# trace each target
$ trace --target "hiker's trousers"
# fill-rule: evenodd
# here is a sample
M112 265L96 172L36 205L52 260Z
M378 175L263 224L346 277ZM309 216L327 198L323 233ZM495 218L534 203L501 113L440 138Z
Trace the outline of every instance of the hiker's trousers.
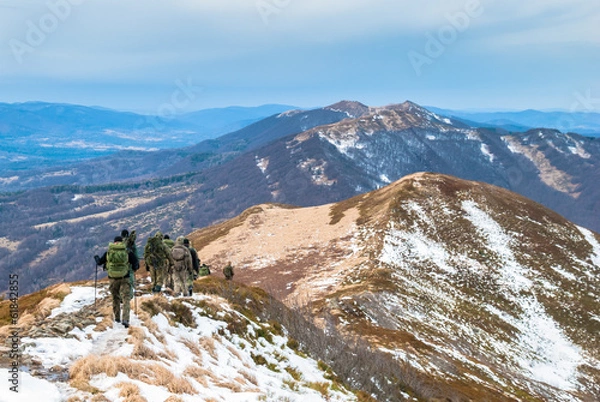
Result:
M120 320L123 322L129 322L130 318L130 303L132 296L132 290L129 276L124 278L116 279L110 279L110 285L109 289L112 296L112 306L115 320ZM121 303L123 303L122 316L121 315Z

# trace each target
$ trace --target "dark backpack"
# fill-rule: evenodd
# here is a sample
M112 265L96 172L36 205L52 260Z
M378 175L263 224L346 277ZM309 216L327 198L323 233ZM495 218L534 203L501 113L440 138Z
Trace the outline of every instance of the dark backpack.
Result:
M107 257L107 269L109 277L117 279L125 277L129 272L130 265L129 262L129 256L125 244L121 243L110 243L108 248Z

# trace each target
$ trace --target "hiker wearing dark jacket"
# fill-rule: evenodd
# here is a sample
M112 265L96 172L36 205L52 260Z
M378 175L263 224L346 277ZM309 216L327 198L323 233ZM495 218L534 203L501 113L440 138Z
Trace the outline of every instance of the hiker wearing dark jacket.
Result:
M115 322L122 322L126 329L129 327L130 317L130 301L132 297L132 288L130 282L130 275L139 268L139 261L136 255L132 252L128 251L121 236L117 236L112 243L109 244L108 249L101 257L94 255L97 265L103 265L108 274L110 282L109 290L111 291L114 317ZM122 314L121 313L121 303L123 303Z
M194 247L191 246L189 239L184 238L183 243L186 248L190 251L192 259L192 270L189 275L186 283L188 290L189 295L191 296L193 292L193 280L197 278L199 274L200 263L197 252Z
M172 265L169 265L168 268L165 273L164 279L164 283L165 287L170 288L168 289L174 290L174 286L173 275ZM171 251L175 244L175 243L170 237L168 234L164 234L163 238L163 242Z
M234 273L233 268L230 261L229 261L225 267L223 269L223 273L225 277L226 280L232 280Z

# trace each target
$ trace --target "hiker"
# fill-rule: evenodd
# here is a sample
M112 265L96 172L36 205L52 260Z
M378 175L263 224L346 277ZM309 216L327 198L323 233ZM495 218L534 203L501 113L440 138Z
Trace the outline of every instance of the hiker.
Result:
M169 266L165 274L164 283L166 287L172 290L174 290L173 276L172 268L173 267ZM170 251L174 246L175 244L168 234L164 234L163 238L163 242L168 248Z
M114 319L117 323L121 322L125 328L129 328L130 316L130 301L132 297L132 289L129 280L131 273L139 268L139 261L136 255L132 252L128 251L121 236L116 236L113 242L109 244L108 249L101 257L94 255L97 265L103 265L107 271L110 282L109 290L112 296L112 303ZM121 313L121 303L123 303L122 316Z
M134 270L133 267L130 271L130 284L132 288L132 292L135 293L135 276L134 272L139 268L139 258L137 250L136 241L136 231L133 229L131 233L126 229L121 230L121 237L123 238L123 242L128 252L132 252L136 256L136 260L138 260L138 265Z
M192 254L188 248L184 244L184 237L180 235L177 239L174 246L171 250L171 255L174 261L174 264L172 269L172 273L174 284L174 293L177 297L182 294L184 296L191 295L186 289L186 283L193 270Z
M192 270L189 275L186 283L189 295L191 296L193 293L193 281L198 277L199 273L199 265L200 263L196 249L190 244L190 240L184 237L183 243L186 248L190 251L192 260Z
M152 281L152 292L157 293L161 291L165 279L165 275L169 267L174 264L169 248L163 243L163 234L158 230L155 235L149 238L144 249L144 257L146 264L146 269L150 272Z
M225 277L226 280L232 280L232 279L234 275L233 268L230 261L229 260L227 264L223 269L223 273Z

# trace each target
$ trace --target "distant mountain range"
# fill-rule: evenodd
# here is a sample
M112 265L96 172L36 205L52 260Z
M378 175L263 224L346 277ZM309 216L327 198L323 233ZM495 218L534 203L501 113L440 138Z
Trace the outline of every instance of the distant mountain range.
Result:
M167 117L145 115L77 105L45 103L41 102L29 102L12 104L0 103L0 172L5 174L9 171L63 165L68 162L77 162L96 157L109 155L121 150L146 151L184 147L237 130L260 119L295 108L291 106L281 105L265 105L257 107L232 107L217 109L209 109Z
M0 276L18 267L29 273L21 286L31 291L63 279L75 280L87 277L90 268L80 265L109 240L119 227L136 228L142 241L159 229L166 233L183 234L234 217L251 206L268 202L301 206L311 206L337 202L377 189L415 172L429 171L492 184L517 192L554 210L575 223L600 232L600 186L600 140L548 129L537 129L522 133L509 133L501 129L473 128L462 122L436 114L411 102L383 107L369 107L356 102L341 102L329 107L307 111L292 111L272 116L234 133L181 150L165 150L152 153L139 153L137 157L116 155L38 177L31 176L26 180L56 185L0 196L0 258ZM25 175L15 175L17 184L25 183Z
M600 113L592 112L568 112L558 111L546 112L534 110L529 110L509 112L473 112L444 109L433 107L426 107L430 111L450 117L459 119L474 127L496 127L503 128L509 131L525 131L535 128L553 128L565 133L576 133L587 136L600 137Z
M90 185L165 177L201 170L221 164L247 151L261 146L287 135L301 132L317 126L336 122L348 117L347 113L340 110L328 108L321 108L307 111L295 110L276 114L261 120L237 131L184 148L167 149L154 152L130 151L122 151L106 157L93 159L78 163L64 164L53 168L0 172L0 191L15 191L46 186L71 184L76 185Z

